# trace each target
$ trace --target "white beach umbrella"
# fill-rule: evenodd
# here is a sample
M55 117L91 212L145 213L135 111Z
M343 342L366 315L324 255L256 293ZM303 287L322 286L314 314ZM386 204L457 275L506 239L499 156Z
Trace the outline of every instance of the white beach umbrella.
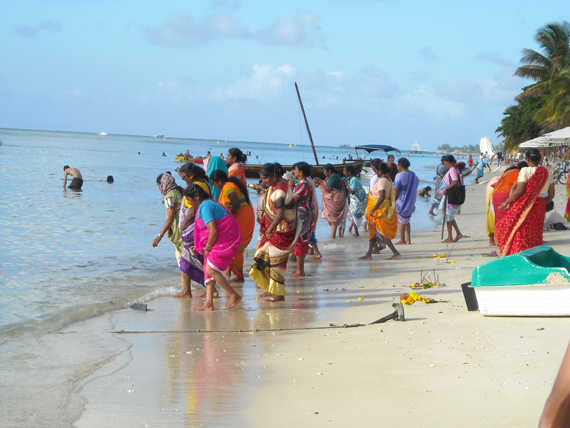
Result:
M553 141L566 141L566 140L570 142L570 127L567 127L562 129L545 134L544 137L547 137Z

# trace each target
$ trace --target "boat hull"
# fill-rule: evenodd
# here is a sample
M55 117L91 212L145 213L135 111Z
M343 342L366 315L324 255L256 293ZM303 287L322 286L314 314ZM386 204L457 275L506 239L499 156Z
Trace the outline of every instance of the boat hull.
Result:
M476 294L480 312L483 316L527 316L531 317L570 316L570 284L534 284L536 285L474 287Z

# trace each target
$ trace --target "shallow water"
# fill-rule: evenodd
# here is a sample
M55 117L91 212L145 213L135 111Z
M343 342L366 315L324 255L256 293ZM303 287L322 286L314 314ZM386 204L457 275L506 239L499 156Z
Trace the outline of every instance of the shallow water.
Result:
M155 180L158 175L179 165L172 160L174 155L189 148L191 153L204 154L208 149L217 154L235 146L252 152L251 158L261 163L278 160L284 163L312 160L312 150L306 146L290 147L284 144L233 142L187 139L158 140L152 137L124 136L73 133L0 129L0 173L4 179L0 191L3 202L0 206L0 368L3 380L0 392L0 414L9 415L7 426L35 426L48 422L63 427L81 413L84 403L71 393L79 382L99 367L128 352L131 345L121 339L95 334L74 338L60 334L62 328L93 317L105 322L113 311L174 293L180 280L172 245L166 239L155 249L151 244L164 222L165 214ZM352 254L366 249L366 238L356 241L327 239L331 228L321 219L316 233L323 251L345 251ZM290 290L299 316L287 315L288 322L309 323L308 313L317 309L309 291L292 283ZM437 159L433 156L411 156L412 168L421 177L421 187L431 183ZM327 274L327 287L341 287L348 279L342 270L337 270L333 259L315 266L315 275ZM64 164L79 168L85 180L82 192L61 189ZM419 199L413 221L413 232L436 227L438 223L423 214L429 209L428 199ZM317 147L319 156L342 158L348 154L347 148ZM252 316L271 324L277 321L255 307ZM340 304L341 300L329 299L318 304L333 308ZM246 264L254 254L255 238L246 253ZM105 180L108 175L114 175L115 183L109 186ZM38 399L34 403L24 399L30 394Z

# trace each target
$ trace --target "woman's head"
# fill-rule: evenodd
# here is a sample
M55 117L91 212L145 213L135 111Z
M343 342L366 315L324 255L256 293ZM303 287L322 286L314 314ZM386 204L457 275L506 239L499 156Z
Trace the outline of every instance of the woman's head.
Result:
M344 172L345 176L354 177L356 174L356 170L354 166L352 165L346 165L344 168Z
M177 171L179 175L188 185L192 184L195 180L202 180L207 181L206 173L202 168L197 165L193 163L186 163Z
M281 164L277 163L266 163L262 168L260 172L260 177L263 181L263 182L268 188L274 185L276 181L279 181L285 172Z
M323 171L324 171L326 176L328 176L332 174L338 173L336 169L333 165L329 163L323 166Z
M388 176L391 170L387 163L381 162L377 169L379 174L382 176Z
M409 168L410 164L409 160L407 158L403 157L398 160L398 165L402 170L406 170Z
M210 176L210 181L216 188L221 189L222 189L224 185L228 180L228 176L226 172L222 170L214 170Z
M456 160L453 155L449 154L443 157L443 160L444 164L448 169L456 165Z
M531 148L526 151L525 156L529 164L537 165L540 161L541 159L541 155L540 151L536 148Z
M375 174L378 174L379 172L380 165L383 163L380 159L376 158L371 161L371 166Z
M391 155L388 155L387 159L387 163L391 165L393 162L394 164L395 159L394 155L390 154Z
M205 200L210 199L210 195L201 187L196 184L192 184L185 188L183 193L184 195L193 207L197 207Z
M300 178L298 174L299 173L300 173L305 177L306 177L310 176L311 170L310 165L306 162L298 162L293 165L294 170L296 178Z
M227 164L231 165L235 163L245 163L247 159L247 155L244 154L240 149L236 148L232 148L228 150L225 160L226 159Z

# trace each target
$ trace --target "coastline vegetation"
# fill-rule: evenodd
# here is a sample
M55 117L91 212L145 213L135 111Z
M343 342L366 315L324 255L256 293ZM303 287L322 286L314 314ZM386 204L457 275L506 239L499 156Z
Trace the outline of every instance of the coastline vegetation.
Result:
M514 76L531 79L534 83L523 88L521 93L515 99L517 103L506 108L501 124L496 130L499 136L503 136L505 150L514 150L522 143L546 133L570 126L570 23L563 21L548 24L538 30L534 38L537 43L541 48L540 52L526 48L522 50L521 66L516 69Z

